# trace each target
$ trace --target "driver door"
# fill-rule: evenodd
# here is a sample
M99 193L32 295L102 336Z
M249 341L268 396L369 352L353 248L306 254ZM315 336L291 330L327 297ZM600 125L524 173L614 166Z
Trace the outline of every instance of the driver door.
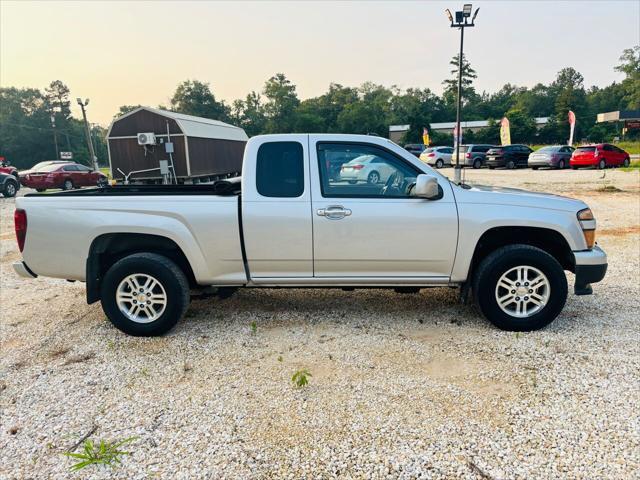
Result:
M311 144L312 198L314 276L318 278L347 278L379 279L385 283L405 283L412 278L418 282L425 278L443 282L449 278L453 264L457 241L457 212L451 188L446 179L439 180L444 192L443 198L433 201L409 196L409 187L421 171L415 165L384 147L371 144L314 142L312 135ZM349 183L338 175L328 175L326 157L358 158L372 155L381 175L377 185L366 182Z

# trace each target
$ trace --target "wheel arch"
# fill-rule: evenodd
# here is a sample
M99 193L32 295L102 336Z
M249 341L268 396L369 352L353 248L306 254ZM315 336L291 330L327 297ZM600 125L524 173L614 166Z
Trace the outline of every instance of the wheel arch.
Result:
M504 246L516 244L530 245L541 249L555 258L564 270L575 271L575 266L573 253L567 239L558 231L550 228L523 226L502 226L491 228L485 231L477 241L469 268L467 279L472 279L477 267L482 260L496 250Z
M111 265L122 258L135 253L154 253L165 256L174 262L184 273L191 286L197 285L194 273L185 253L175 241L165 236L143 233L108 233L98 236L93 240L89 249L86 265L86 285L87 303L92 304L100 299L100 289L103 277Z

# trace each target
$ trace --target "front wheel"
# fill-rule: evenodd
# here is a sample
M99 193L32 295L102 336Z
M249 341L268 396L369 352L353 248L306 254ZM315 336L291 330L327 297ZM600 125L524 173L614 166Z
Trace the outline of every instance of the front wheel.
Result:
M3 191L3 196L9 198L9 197L13 197L17 194L18 187L16 182L12 180L7 180L5 183Z
M479 159L475 159L473 163L473 168L476 169L480 169L482 165L482 161Z
M630 164L630 160L628 157L624 159L623 163L623 167L627 168L627 166L628 168Z
M380 180L380 176L378 172L374 171L369 174L367 178L367 182L370 184L377 184Z
M606 168L606 161L603 159L601 159L598 164L598 169L602 170Z
M184 314L189 304L190 298L189 284L183 271L172 261L166 257L152 253L138 253L127 256L115 263L107 272L101 285L101 301L104 312L116 328L130 335L137 336L161 336L172 329Z
M563 169L565 168L565 164L564 160L560 160L557 165L558 170L559 169Z
M63 184L63 190L72 190L74 187L73 181L69 179L66 179Z
M555 258L543 250L533 246L517 244L500 248L489 255L480 263L473 280L473 289L476 302L483 315L498 328L511 331L528 331L537 330L544 327L553 321L561 311L566 301L568 289L566 276L562 267Z
M531 168L533 169L531 170L538 170L539 167L535 166Z
M506 164L506 168L509 169L515 169L515 162L513 160L509 160Z
M439 168L443 168L444 164L444 161L442 159L438 159L435 164L436 168L441 169Z

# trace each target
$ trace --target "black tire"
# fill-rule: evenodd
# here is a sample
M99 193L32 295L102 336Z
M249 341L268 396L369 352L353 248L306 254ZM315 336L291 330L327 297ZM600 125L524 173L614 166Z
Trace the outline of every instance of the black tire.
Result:
M357 184L357 180L349 180L348 183L354 185L352 184Z
M380 180L380 175L377 171L373 171L368 175L367 179L367 183L372 184L377 184Z
M135 336L161 336L173 328L185 313L190 301L190 293L188 281L183 271L172 261L164 256L152 253L136 253L123 258L117 262L109 269L104 277L101 287L101 302L103 310L114 326L125 333ZM153 277L160 283L166 294L166 306L164 312L155 320L148 323L142 323L129 319L119 308L116 299L116 292L121 282L128 276L136 273L149 275Z
M570 167L574 170L578 170L578 168L579 167L575 166Z
M493 170L494 168L495 170L495 166L489 166L489 169Z
M540 168L536 166L534 166L533 168L532 166L532 170L537 170Z
M562 170L563 169L565 168L565 161L563 160L559 160L557 166L557 168Z
M65 190L70 190L74 189L74 185L72 180L70 179L65 179L63 183L62 189Z
M507 161L506 165L505 165L507 169L515 169L515 162L512 160L508 160L510 161Z
M473 162L473 168L476 169L480 169L482 167L482 163L481 159L475 159Z
M628 157L624 159L622 167L623 166L625 168L629 167L630 163L630 161L629 157Z
M602 170L606 168L606 161L603 159L601 159L598 164L598 169Z
M444 161L442 159L438 159L435 164L436 168L441 169L439 168L443 168L444 164Z
M476 302L483 315L493 324L502 330L515 331L531 331L541 329L553 321L562 310L565 304L568 290L566 276L562 267L555 258L543 250L529 245L516 244L499 248L482 260L475 273L472 286ZM525 318L519 318L506 313L498 304L496 297L496 288L500 277L511 269L518 266L527 266L536 268L547 277L549 285L549 297L546 304L542 309Z
M38 192L43 192L47 190L43 188L42 188L36 188L37 193Z
M4 197L9 198L14 197L18 191L19 187L17 182L11 179L7 179L4 184L3 187L2 192Z

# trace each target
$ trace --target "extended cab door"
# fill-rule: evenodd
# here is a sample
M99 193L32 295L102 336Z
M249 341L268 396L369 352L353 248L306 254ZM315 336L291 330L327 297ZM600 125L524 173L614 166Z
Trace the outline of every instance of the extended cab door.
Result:
M380 280L385 283L399 283L432 281L437 282L447 281L450 276L456 249L458 229L457 211L451 187L446 179L439 177L444 197L438 200L428 200L409 196L407 188L421 172L430 171L427 166L419 167L420 161L390 142L382 140L367 143L322 141L325 137L312 135L309 142L311 153L314 273L316 278L337 278L356 277ZM370 172L357 181L341 179L339 174L332 177L327 172L327 158L342 157L346 159L374 157L376 164L381 163L393 172L384 181L381 174L378 181L373 183L369 180L377 177Z
M287 135L259 138L247 144L243 169L242 200L242 228L250 277L257 283L266 283L273 278L302 277L313 277L311 206L311 196L309 186L308 135Z

